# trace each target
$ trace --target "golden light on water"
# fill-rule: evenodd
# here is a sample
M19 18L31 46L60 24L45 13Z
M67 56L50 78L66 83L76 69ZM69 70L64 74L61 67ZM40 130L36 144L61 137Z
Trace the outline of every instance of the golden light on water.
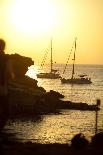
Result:
M31 78L36 79L37 79L38 67L39 66L35 66L33 65L29 67L27 73L25 74Z
M40 66L36 65L31 65L33 66L28 67L28 72L27 70L26 75L30 77L30 78L37 79L37 74L42 72L43 73L48 69L46 67L42 68ZM40 81L41 81L41 80L40 79Z

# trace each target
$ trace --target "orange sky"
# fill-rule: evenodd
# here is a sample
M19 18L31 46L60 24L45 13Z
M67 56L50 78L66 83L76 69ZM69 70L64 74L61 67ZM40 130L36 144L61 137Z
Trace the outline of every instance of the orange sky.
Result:
M54 60L58 63L65 63L67 58L68 53L70 50L75 37L77 37L77 45L76 62L82 64L103 64L103 6L103 0L37 0L0 0L0 37L6 40L7 44L6 53L16 53L27 56L31 57L37 64L41 62L47 48L50 48L50 39L52 35L53 41L53 54ZM49 55L48 58L49 60Z

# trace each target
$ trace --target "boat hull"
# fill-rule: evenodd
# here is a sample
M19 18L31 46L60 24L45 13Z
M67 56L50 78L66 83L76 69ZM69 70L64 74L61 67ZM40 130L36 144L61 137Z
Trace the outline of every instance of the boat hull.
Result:
M62 77L58 74L54 73L39 73L41 74L37 74L37 78L42 78L53 79L57 79Z
M68 79L62 78L61 81L62 83L75 84L91 84L92 83L90 79L86 78L82 78Z

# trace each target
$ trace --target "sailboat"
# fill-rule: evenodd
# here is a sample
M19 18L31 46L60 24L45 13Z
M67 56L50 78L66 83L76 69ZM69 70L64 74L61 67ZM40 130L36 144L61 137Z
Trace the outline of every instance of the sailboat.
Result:
M75 71L75 58L76 46L76 42L77 38L75 38L74 45L75 45L74 50L74 58L71 60L73 60L72 69L72 73L71 78L65 79L67 78L61 78L61 82L63 83L74 84L91 84L92 83L91 78L88 78L86 74L81 74L77 76L79 77L74 77ZM64 74L66 67L65 68L63 74ZM68 61L67 60L67 62L68 62ZM67 67L67 64L66 65Z
M51 53L50 66L50 72L43 73L39 73L37 74L37 78L42 78L55 79L61 78L60 73L59 75L58 70L54 69L53 68L53 56L52 43L52 38L51 41Z

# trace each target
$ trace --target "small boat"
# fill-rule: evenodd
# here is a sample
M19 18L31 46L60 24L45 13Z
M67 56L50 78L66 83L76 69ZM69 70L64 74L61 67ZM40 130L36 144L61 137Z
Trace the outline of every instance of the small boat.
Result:
M60 74L59 74L58 70L54 69L53 68L53 60L52 51L53 53L52 48L52 38L51 41L51 54L50 67L50 72L43 73L39 73L37 74L37 78L42 78L55 79L61 78Z
M65 78L61 78L61 82L63 83L74 84L91 84L92 82L91 83L91 78L88 78L86 74L82 74L77 76L79 77L74 77L75 71L75 59L76 45L76 40L78 39L75 39L74 44L75 45L74 52L74 58L72 59L73 61L72 74L71 78L67 79ZM63 72L63 74L64 74L67 64L66 64L65 68ZM69 56L70 58L70 55ZM68 60L69 60L69 59L68 58ZM68 61L67 60L67 62L68 62Z

